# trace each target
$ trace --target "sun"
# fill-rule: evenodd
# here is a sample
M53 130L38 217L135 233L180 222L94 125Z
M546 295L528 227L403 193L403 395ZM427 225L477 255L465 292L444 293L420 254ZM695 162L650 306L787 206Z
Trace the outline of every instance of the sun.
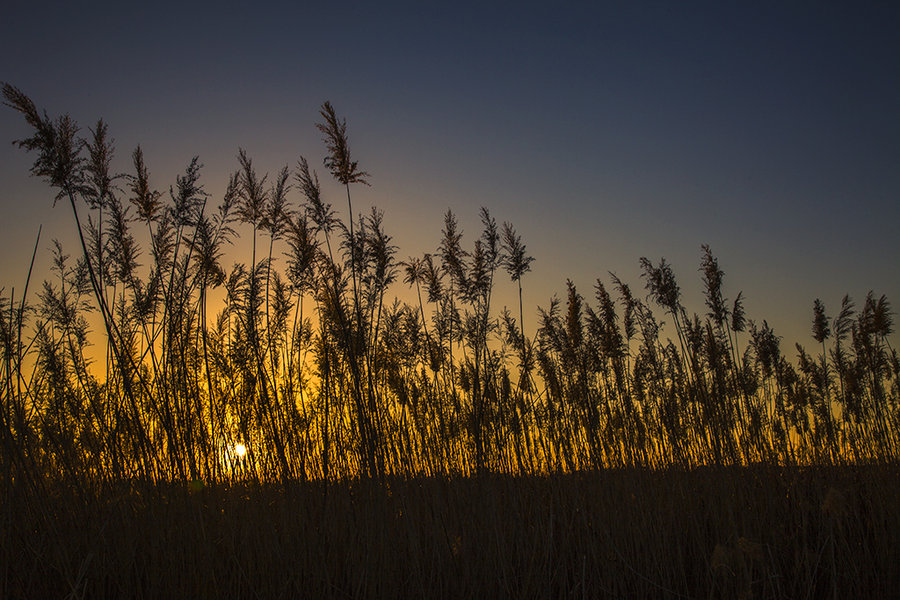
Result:
M238 459L242 459L247 453L247 449L245 445L241 443L236 443L234 446L234 454Z

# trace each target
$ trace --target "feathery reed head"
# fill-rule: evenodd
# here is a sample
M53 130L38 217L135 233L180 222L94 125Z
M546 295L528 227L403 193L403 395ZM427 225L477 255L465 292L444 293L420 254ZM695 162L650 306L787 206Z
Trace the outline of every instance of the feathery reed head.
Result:
M822 343L830 336L831 332L828 324L828 320L825 314L825 308L821 300L817 298L814 303L813 337L818 343Z
M521 238L516 232L512 224L504 221L502 229L502 245L503 253L502 262L513 281L519 281L524 273L529 272L534 258L526 254L526 245L522 242Z
M151 189L148 170L145 164L142 149L140 145L133 150L132 158L135 174L129 178L131 182L129 188L132 194L129 200L137 209L139 218L148 223L156 219L161 207L161 193Z
M2 89L4 100L3 104L21 113L25 118L27 124L33 128L33 136L12 142L26 152L37 151L38 155L30 170L32 175L44 178L48 184L60 190L56 197L57 200L65 195L84 191L84 173L85 159L80 154L86 143L78 137L79 127L68 115L59 116L54 122L45 112L40 113L31 99L20 90L5 82Z
M359 170L357 162L351 160L348 135L346 129L346 120L338 118L331 103L327 101L321 106L320 113L325 122L316 124L317 129L325 135L324 139L329 155L324 159L324 163L331 173L333 177L343 184L359 183L369 185L368 181L369 173Z

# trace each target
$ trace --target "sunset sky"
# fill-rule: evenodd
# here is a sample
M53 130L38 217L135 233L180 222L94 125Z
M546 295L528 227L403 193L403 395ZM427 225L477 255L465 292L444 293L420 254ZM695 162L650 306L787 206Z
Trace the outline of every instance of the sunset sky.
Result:
M436 249L447 208L457 213L469 249L480 232L479 206L514 224L536 260L525 280L526 326L533 330L537 305L546 306L554 293L564 298L567 277L593 302L593 282L612 270L643 294L638 259L664 257L673 264L689 311L701 313L700 244L709 243L725 273L725 294L731 300L742 289L749 318L770 322L791 357L795 340L811 347L812 300L819 297L833 317L845 292L860 304L869 289L900 305L900 3L775 2L705 3L642 2L445 4L411 3L220 3L204 8L150 1L138 8L70 2L42 5L16 0L6 3L0 30L0 79L19 87L52 116L68 111L85 129L104 118L118 147L117 169L128 172L130 151L141 143L155 188L167 189L195 154L200 156L204 186L218 202L243 147L261 170L275 172L305 155L325 182L317 109L327 99L348 122L352 154L371 175L371 188L354 189L354 209L381 208L401 259ZM0 287L22 289L39 224L44 226L36 269L47 271L51 239L59 238L73 256L77 251L69 206L52 207L53 191L27 174L33 159L9 143L30 133L18 113L0 109L0 222L3 230ZM345 216L345 197L329 180L326 198ZM501 303L513 304L514 286L504 276L498 288ZM231 260L248 261L249 240L236 242Z

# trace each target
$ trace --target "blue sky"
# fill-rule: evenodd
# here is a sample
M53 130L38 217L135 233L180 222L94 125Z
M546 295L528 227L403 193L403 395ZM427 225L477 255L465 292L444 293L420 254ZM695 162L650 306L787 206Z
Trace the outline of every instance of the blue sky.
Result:
M795 340L808 345L813 300L819 296L832 314L846 292L861 302L869 288L900 303L900 110L900 5L895 3L667 2L528 4L339 3L146 5L59 3L39 7L13 1L0 26L0 79L18 86L52 114L68 112L85 128L103 116L116 140L122 171L135 144L143 145L155 186L165 190L194 155L200 155L207 191L219 196L243 146L261 169L274 172L303 155L319 166L324 152L314 125L320 103L329 99L348 121L352 152L371 176L372 187L356 190L356 207L379 206L403 258L435 249L445 210L457 212L469 246L479 233L478 208L486 205L499 221L513 221L536 260L526 282L526 314L564 291L568 277L589 297L595 279L613 271L640 290L639 257L673 262L689 311L703 312L698 269L701 243L710 243L724 270L727 297L745 292L749 318L769 320L790 350ZM75 253L68 207L51 208L52 193L26 174L31 159L5 142L0 143L0 219L7 224L1 285L21 287L39 223L45 267L51 238L59 238ZM28 134L16 113L0 111L0 142ZM511 283L498 290L501 301L513 304ZM332 186L330 200L343 212L343 196ZM235 245L235 260L247 260L243 239Z

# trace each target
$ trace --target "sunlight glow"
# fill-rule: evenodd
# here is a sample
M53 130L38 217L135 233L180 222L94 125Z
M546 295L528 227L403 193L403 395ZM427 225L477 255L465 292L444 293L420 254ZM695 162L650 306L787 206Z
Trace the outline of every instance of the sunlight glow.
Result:
M247 449L245 445L241 443L236 443L233 450L235 455L238 459L242 459L247 453Z

